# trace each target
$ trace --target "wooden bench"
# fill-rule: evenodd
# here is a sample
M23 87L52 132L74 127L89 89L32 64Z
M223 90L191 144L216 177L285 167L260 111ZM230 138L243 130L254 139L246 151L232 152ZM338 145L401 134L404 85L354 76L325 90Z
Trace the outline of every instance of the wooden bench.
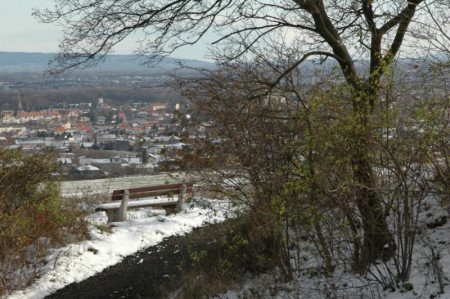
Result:
M107 203L99 205L96 209L96 211L105 211L108 218L108 223L113 222L120 222L128 220L128 210L148 207L157 208L162 208L167 211L171 210L180 211L182 206L185 202L187 194L193 194L193 184L168 184L162 185L118 190L114 190L111 197L112 203ZM155 197L158 196L165 196L168 198L155 198L151 199L148 197ZM173 198L177 195L177 199ZM116 201L121 201L120 203Z

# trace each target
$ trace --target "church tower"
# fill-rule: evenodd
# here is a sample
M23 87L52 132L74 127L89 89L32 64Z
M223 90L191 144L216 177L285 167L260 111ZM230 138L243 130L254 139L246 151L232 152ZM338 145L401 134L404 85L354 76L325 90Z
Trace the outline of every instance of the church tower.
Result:
M17 111L18 113L20 112L24 112L24 108L22 102L21 95L20 97L20 92L16 90L18 101Z

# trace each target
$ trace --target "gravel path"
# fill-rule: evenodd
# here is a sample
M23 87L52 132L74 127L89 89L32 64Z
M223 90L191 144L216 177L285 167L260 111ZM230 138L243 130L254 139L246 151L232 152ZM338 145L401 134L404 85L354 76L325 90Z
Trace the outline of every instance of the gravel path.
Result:
M127 256L122 262L106 269L96 275L89 278L78 283L73 283L59 290L46 298L76 299L95 298L167 298L169 293L181 288L180 280L182 273L188 269L190 264L190 250L187 248L204 248L208 240L214 237L214 233L217 233L217 226L223 226L227 223L223 223L196 229L191 233L183 236L173 236L167 238L157 245L145 249L131 256Z

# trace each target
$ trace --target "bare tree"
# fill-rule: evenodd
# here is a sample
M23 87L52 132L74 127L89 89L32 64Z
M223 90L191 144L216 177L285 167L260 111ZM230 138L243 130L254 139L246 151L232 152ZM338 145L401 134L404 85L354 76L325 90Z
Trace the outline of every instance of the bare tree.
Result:
M316 57L334 60L340 70L341 77L348 89L348 102L352 107L354 122L352 138L348 140L352 149L352 168L353 178L358 187L357 206L361 215L364 238L360 261L363 268L383 254L385 258L392 256L395 249L394 239L389 231L380 196L376 191L376 179L370 159L370 134L371 116L379 100L384 75L399 55L401 48L406 55L425 49L430 53L432 44L424 43L424 39L443 36L446 30L438 26L430 26L425 21L430 17L438 21L443 7L449 6L444 1L412 0L405 1L393 0L293 0L289 1L207 0L159 0L155 1L137 0L55 0L56 6L52 9L35 11L35 15L44 22L56 22L65 28L65 35L60 45L61 52L52 63L55 71L92 66L113 51L113 47L135 32L142 38L138 48L138 53L148 55L151 60L174 52L180 47L198 42L209 31L216 32L218 38L213 44L218 46L216 54L220 62L225 63L244 56L259 60L259 50L281 40L277 36L285 36L284 46L294 52L288 65L273 65L274 75L268 89L254 91L263 94L280 83L282 79L308 59ZM437 39L440 46L449 39ZM359 61L367 61L360 68ZM423 30L425 25L428 31Z

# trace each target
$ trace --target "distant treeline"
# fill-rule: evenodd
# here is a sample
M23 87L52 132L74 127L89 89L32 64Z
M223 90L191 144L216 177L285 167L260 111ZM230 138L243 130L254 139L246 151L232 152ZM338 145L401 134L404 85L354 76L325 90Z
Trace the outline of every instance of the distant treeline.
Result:
M122 87L113 87L111 88L79 88L61 89L39 90L22 90L19 92L11 90L0 90L0 109L5 110L16 110L20 98L25 111L44 109L51 107L55 108L77 103L91 103L96 104L99 97L104 98L105 102L114 105L139 102L147 103L158 102L174 103L181 102L183 97L169 88L163 87L141 88L137 89Z

